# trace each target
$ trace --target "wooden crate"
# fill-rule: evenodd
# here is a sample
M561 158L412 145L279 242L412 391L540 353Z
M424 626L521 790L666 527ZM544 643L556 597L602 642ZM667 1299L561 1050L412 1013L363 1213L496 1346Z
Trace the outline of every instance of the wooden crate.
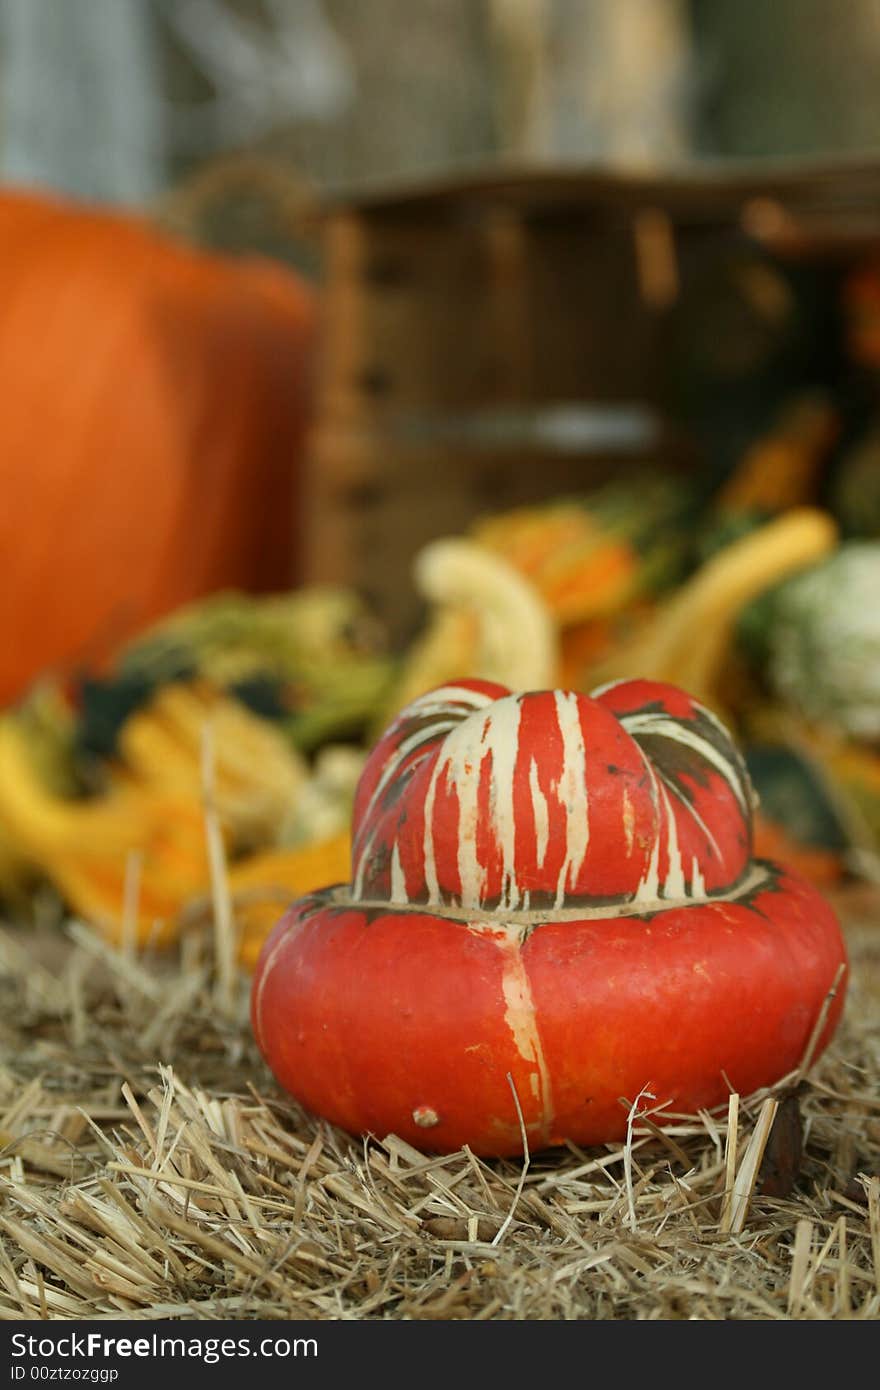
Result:
M306 467L302 546L306 579L352 583L366 593L400 634L413 624L419 606L410 581L413 556L433 536L462 532L482 513L590 487L650 459L686 467L695 456L665 407L663 370L671 317L688 267L717 245L762 244L789 254L845 254L878 235L880 165L711 172L662 179L565 170L479 175L329 197L322 213L325 276L323 342L317 388L317 413Z

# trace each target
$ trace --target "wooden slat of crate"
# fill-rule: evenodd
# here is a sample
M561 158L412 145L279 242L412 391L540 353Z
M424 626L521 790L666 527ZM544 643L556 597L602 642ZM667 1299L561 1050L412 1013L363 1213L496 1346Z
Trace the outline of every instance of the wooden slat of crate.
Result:
M508 451L451 449L447 446L389 449L381 440L349 439L338 433L316 437L312 448L310 500L307 530L303 537L307 574L315 582L345 582L361 590L399 637L409 634L421 608L413 587L412 568L415 555L425 543L440 536L464 534L478 517L511 507L545 500L549 496L585 491L637 465L638 460L592 454L587 456Z
M572 218L526 223L523 229L524 310L529 338L530 399L537 401L570 400L626 401L656 399L657 349L660 320L644 299L638 273L633 221L582 215Z
M519 363L520 344L511 332L511 301L526 290L522 273L509 274L512 235L490 219L450 227L447 218L362 218L344 215L330 222L326 241L328 276L324 306L324 344L320 406L322 418L368 424L405 410L465 405L522 393L524 383Z
M637 209L646 206L662 206L679 225L734 226L743 209L756 199L773 200L799 221L832 214L844 220L873 218L873 236L880 236L880 159L869 153L863 157L833 157L825 159L703 159L669 170L643 171L596 164L489 165L448 172L438 176L372 183L330 191L325 202L329 216L351 208L371 214L430 209L440 217L449 205L505 207L532 216L545 213L554 216L579 208Z

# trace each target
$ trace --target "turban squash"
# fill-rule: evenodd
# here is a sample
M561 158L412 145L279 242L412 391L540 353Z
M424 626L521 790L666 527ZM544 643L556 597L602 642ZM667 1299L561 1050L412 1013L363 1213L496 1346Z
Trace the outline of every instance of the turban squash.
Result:
M263 590L286 586L291 579L296 461L305 422L307 367L315 327L312 295L294 273L267 260L216 256L176 243L144 220L23 192L0 192L0 438L0 552L4 557L4 580L0 590L0 704L15 699L42 670L92 666L149 622L183 603L224 586Z
M723 1104L730 1085L743 1093L771 1084L799 1065L846 954L835 915L814 888L777 865L752 860L752 795L744 763L722 724L687 694L666 683L627 679L587 695L560 690L515 694L487 682L464 681L429 692L404 709L374 748L362 774L354 807L352 883L306 896L293 905L264 945L253 983L252 1019L257 1041L280 1082L308 1107L353 1132L394 1132L425 1149L448 1150L466 1143L483 1155L515 1153L522 1147L517 1099L531 1147L609 1142L623 1135L627 1118L619 1100L648 1089L660 1106L690 1112ZM816 1047L827 1044L843 1006L840 990L833 998Z

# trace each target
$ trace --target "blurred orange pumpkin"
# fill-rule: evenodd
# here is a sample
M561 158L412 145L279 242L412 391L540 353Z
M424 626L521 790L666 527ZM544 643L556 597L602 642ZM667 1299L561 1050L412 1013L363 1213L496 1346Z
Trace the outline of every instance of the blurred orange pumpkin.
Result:
M35 193L2 191L0 199L0 544L5 566L0 592L0 704L16 698L40 672L95 667L126 638L181 603L228 585L259 591L288 586L294 577L295 481L307 409L309 364L315 326L314 296L293 272L273 261L214 255L179 244L140 217L73 205Z

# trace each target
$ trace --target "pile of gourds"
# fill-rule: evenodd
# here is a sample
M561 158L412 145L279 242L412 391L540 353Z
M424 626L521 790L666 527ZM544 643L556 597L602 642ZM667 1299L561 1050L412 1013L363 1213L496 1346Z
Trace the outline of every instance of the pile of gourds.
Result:
M45 680L0 718L0 897L20 908L37 882L48 878L69 907L118 939L127 931L142 942L164 943L211 913L207 818L219 827L241 958L251 965L282 904L291 897L349 877L349 826L354 789L371 741L400 707L460 673L522 689L591 689L609 680L642 677L679 683L740 730L762 803L756 822L757 853L781 856L821 883L838 878L880 843L878 632L870 592L880 592L880 544L841 542L830 513L806 504L758 516L698 563L689 536L729 533L731 513L704 512L695 532L695 498L684 484L642 487L618 483L595 495L488 518L466 536L433 542L419 555L413 577L426 603L422 631L406 652L390 655L380 627L357 596L344 590L305 588L269 598L225 593L179 611L123 649L108 674L62 685Z
M145 222L8 192L0 197L0 359L6 396L0 419L0 467L7 495L21 504L0 510L7 570L0 593L0 905L20 916L48 880L66 906L114 936L161 944L210 914L212 892L229 894L242 959L250 963L287 898L349 877L351 798L370 744L398 710L434 686L466 676L526 691L557 686L584 691L621 677L674 682L723 716L740 735L762 803L756 823L757 852L787 858L820 882L853 870L876 874L880 844L880 502L869 505L880 436L872 427L837 459L830 488L824 481L841 432L835 407L815 393L791 400L714 492L653 469L581 496L477 520L467 535L436 540L418 556L412 579L425 603L422 629L406 652L390 653L382 627L353 592L289 586L296 462L305 419L314 309L309 291L282 266L213 257L173 243ZM876 370L880 273L868 271L848 286L853 352L868 372ZM27 547L19 542L24 518L37 524ZM40 353L21 353L21 342L40 339ZM218 886L216 846L222 847L224 873Z
M208 823L215 825L225 852L224 884L236 909L242 959L252 961L279 908L289 895L343 876L347 869L349 808L363 755L342 740L362 731L388 688L393 669L358 598L342 590L316 588L264 599L229 592L180 612L122 651L111 673L63 687L46 679L0 718L0 897L21 905L38 879L48 877L70 907L112 935L161 944L177 935L187 914L196 916L211 882Z

